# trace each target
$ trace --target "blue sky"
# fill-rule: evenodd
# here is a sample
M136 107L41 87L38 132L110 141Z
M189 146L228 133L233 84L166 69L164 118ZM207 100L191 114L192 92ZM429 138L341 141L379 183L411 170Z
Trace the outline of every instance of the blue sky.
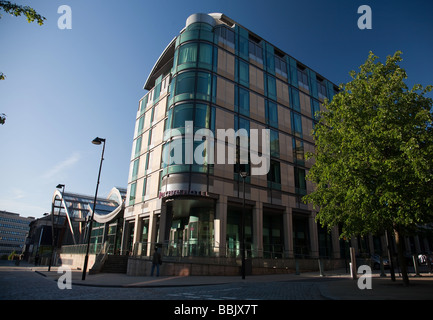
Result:
M127 183L136 113L139 99L144 95L143 85L153 65L165 47L182 30L188 15L199 12L222 12L327 78L337 84L349 81L348 73L363 63L371 50L383 60L397 50L403 51L403 66L409 75L408 85L419 83L423 85L433 84L433 2L429 0L399 1L334 0L280 1L235 0L165 1L130 0L125 1L103 0L19 0L11 2L30 6L47 18L43 26L27 22L24 17L13 17L3 12L0 21L0 70L8 77L0 83L0 112L7 115L6 125L0 126L0 209L19 213L23 216L39 217L50 210L51 200L56 184L66 184L66 191L94 195L102 146L91 145L91 140L97 136L107 139L99 193L104 198L113 186L127 187ZM357 27L358 7L365 4L372 8L372 30L361 30ZM56 12L61 5L69 5L72 10L72 30L58 29L57 22L61 15Z

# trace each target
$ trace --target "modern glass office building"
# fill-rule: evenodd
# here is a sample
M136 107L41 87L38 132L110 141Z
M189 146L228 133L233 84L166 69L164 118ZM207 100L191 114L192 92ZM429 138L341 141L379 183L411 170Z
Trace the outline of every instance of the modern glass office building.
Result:
M312 131L325 98L332 99L338 87L322 76L264 39L222 14L194 14L187 19L185 28L169 43L156 62L143 87L148 91L139 102L136 120L125 208L124 249L139 255L150 255L152 244L162 244L165 255L210 257L215 256L234 257L240 254L241 219L244 213L246 248L250 257L341 257L337 230L330 235L315 222L315 211L301 201L302 196L309 192L313 186L304 178L312 162L305 160L305 154L314 149ZM241 139L217 141L216 137L219 129L232 130L246 129L248 146L252 147L252 130L259 132L257 149L260 156L265 144L261 139L265 131L270 153L268 174L251 174L254 165L250 156L246 162L239 161ZM189 141L186 135L208 132ZM230 146L235 148L235 162L230 157ZM227 161L217 161L204 155L210 155ZM240 172L250 172L246 178L240 177ZM226 146L225 154L221 155L221 145ZM245 181L245 212L243 203Z

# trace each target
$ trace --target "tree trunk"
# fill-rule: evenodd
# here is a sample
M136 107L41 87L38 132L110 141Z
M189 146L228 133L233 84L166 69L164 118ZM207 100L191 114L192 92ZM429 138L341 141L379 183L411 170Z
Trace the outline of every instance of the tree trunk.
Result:
M409 285L409 280L407 268L407 264L406 260L404 256L404 250L403 237L401 231L399 231L398 227L395 227L394 232L395 230L395 237L398 253L398 257L400 264L403 282L404 287Z

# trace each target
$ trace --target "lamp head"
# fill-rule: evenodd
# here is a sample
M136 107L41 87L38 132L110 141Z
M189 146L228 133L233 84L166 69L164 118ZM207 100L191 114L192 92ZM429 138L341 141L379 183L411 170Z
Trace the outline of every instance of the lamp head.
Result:
M241 173L240 171L240 175L242 178L246 178L248 176L248 172L242 171Z
M105 139L103 138L96 137L96 138L92 140L92 143L96 145L99 145L103 142L105 142Z

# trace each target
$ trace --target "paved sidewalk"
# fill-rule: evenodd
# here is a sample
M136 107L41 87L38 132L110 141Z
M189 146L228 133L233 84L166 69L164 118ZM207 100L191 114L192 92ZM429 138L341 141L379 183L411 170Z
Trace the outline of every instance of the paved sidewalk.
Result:
M117 274L103 273L91 275L87 274L85 280L81 280L83 271L77 270L72 270L72 285L107 287L134 288L141 287L143 288L197 286L237 283L278 282L304 281L319 282L322 295L326 298L334 300L433 300L433 274L422 272L420 277L410 276L410 287L404 287L398 273L396 273L396 281L392 282L388 272L386 277L380 277L379 273L374 273L371 279L372 289L358 289L358 281L351 278L344 270L330 271L325 272L325 276L320 276L318 272L301 273L300 275L293 274L265 275L246 276L246 280L242 280L240 276L162 276L158 277L142 276L128 276L124 274ZM52 267L50 273L47 266L29 267L29 269L43 276L51 278L55 281L64 274L58 267Z

